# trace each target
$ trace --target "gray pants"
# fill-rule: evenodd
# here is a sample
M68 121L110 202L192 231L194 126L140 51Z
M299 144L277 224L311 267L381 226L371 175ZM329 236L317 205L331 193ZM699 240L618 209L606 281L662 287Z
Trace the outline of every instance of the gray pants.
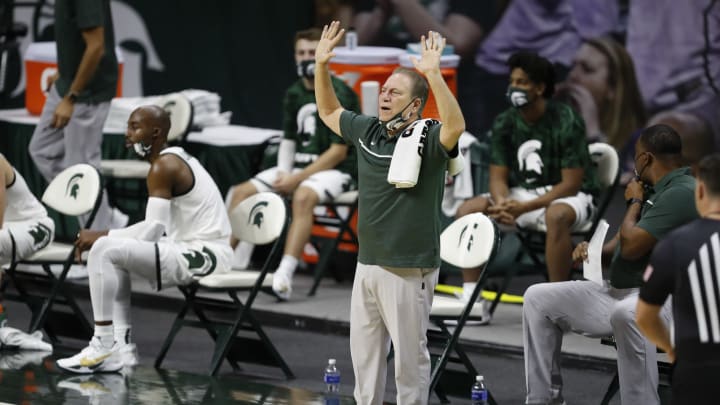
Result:
M567 282L543 283L531 286L524 295L523 314L523 336L527 395L526 404L562 403L562 382L559 365L563 333L570 331L592 337L614 336L617 344L617 361L620 385L621 403L651 405L660 403L657 392L658 378L656 347L641 334L635 322L635 314L638 295L638 288L622 289L601 286L589 281L571 281ZM670 322L671 313L669 299L661 314L666 323Z
M428 403L431 361L427 346L427 332L434 291L439 275L438 269L418 268L388 268L375 265L366 265L358 262L351 298L350 323L350 348L355 378L354 398L359 405L382 405L387 374L387 357L392 340L395 352L394 363L398 405L424 405Z
M63 128L57 129L50 126L55 110L61 99L54 85L49 93L41 115L40 120L35 129L29 147L29 152L38 170L48 182L64 169L78 163L87 163L99 169L101 158L101 148L103 133L103 126L109 112L110 101L96 104L82 103L75 103L73 113L67 125ZM105 191L102 202L92 227L94 229L109 229L111 224L111 211Z

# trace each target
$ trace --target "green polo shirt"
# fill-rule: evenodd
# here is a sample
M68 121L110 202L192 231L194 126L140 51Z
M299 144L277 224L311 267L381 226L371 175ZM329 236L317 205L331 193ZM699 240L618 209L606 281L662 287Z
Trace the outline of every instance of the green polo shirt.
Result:
M443 192L448 156L439 139L441 123L430 127L424 142L421 167L417 184L411 188L400 189L388 183L387 178L392 156L398 136L390 137L377 118L344 111L340 118L341 134L345 140L354 144L357 149L359 202L358 234L359 240L359 252L358 261L364 264L405 268L437 268L440 264L439 236L441 231L440 208Z
M55 0L55 20L54 29L57 51L58 69L60 76L55 85L61 98L67 94L75 77L85 50L85 44L82 34L83 30L102 26L104 30L104 47L105 51L95 73L78 97L78 102L94 104L111 100L116 93L118 74L118 64L114 50L115 42L109 0Z
M667 233L678 227L698 218L694 199L695 179L691 176L689 168L678 168L667 174L656 183L652 192L644 202L641 210L640 219L636 225L649 233L659 242ZM652 251L647 252L644 256L635 260L624 259L620 254L620 245L618 244L613 256L610 266L610 284L616 288L633 288L642 286L642 276L648 264Z
M303 83L302 79L298 79L286 92L283 102L283 124L284 138L295 141L296 145L294 167L303 168L312 163L333 144L345 144L342 138L334 134L322 121L318 115L314 91L306 88ZM331 76L332 84L340 104L347 110L359 112L360 108L358 98L354 91L341 80ZM356 150L349 144L347 157L334 168L340 171L350 174L354 180L357 176Z
M562 169L584 168L584 175L581 190L592 195L597 195L600 189L599 183L591 159L585 134L585 127L582 119L571 107L548 99L544 115L536 122L529 125L522 117L518 108L511 108L500 114L494 121L491 133L491 164L508 167L510 186L517 186L528 189L557 185L562 179Z

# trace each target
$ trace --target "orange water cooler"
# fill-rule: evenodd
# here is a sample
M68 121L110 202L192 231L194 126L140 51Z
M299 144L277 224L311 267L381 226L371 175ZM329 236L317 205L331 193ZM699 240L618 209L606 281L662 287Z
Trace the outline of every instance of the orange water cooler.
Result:
M364 46L360 46L353 49L342 47L336 48L334 51L336 55L331 61L329 65L330 70L352 88L361 99L362 105L362 95L361 86L363 81L377 81L381 86L390 75L394 69L400 66L399 57L407 51L399 48Z
M29 113L35 115L41 114L46 98L46 92L48 80L57 71L56 42L37 42L29 45L24 56L26 76L25 106ZM123 63L122 54L118 47L116 49L116 55L118 62L118 79L116 97L122 97L122 83Z

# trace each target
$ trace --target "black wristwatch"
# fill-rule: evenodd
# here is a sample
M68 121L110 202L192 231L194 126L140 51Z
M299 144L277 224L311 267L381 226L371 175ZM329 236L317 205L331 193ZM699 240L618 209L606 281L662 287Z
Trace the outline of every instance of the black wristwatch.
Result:
M640 203L642 206L643 200L639 198L631 198L627 200L626 201L627 207L635 203Z
M77 100L79 96L79 94L78 93L71 90L71 91L68 92L67 97L72 103L75 103Z

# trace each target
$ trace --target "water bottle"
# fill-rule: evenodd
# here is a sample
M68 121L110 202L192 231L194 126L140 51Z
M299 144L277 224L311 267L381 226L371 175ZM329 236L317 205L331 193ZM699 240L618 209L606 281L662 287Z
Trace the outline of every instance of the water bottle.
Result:
M340 373L337 369L336 364L336 359L329 359L324 374L324 382L326 385L326 392L324 398L324 405L339 405L340 403L339 391L340 377Z
M471 392L471 405L488 405L488 393L484 383L484 378L482 375L478 375L472 387Z
M357 33L355 32L353 28L352 28L346 32L345 37L345 46L346 46L348 50L355 50L357 47Z
M324 381L326 385L326 393L335 393L339 392L340 378L340 373L337 369L336 364L336 359L328 359L328 364L325 370L324 377Z

